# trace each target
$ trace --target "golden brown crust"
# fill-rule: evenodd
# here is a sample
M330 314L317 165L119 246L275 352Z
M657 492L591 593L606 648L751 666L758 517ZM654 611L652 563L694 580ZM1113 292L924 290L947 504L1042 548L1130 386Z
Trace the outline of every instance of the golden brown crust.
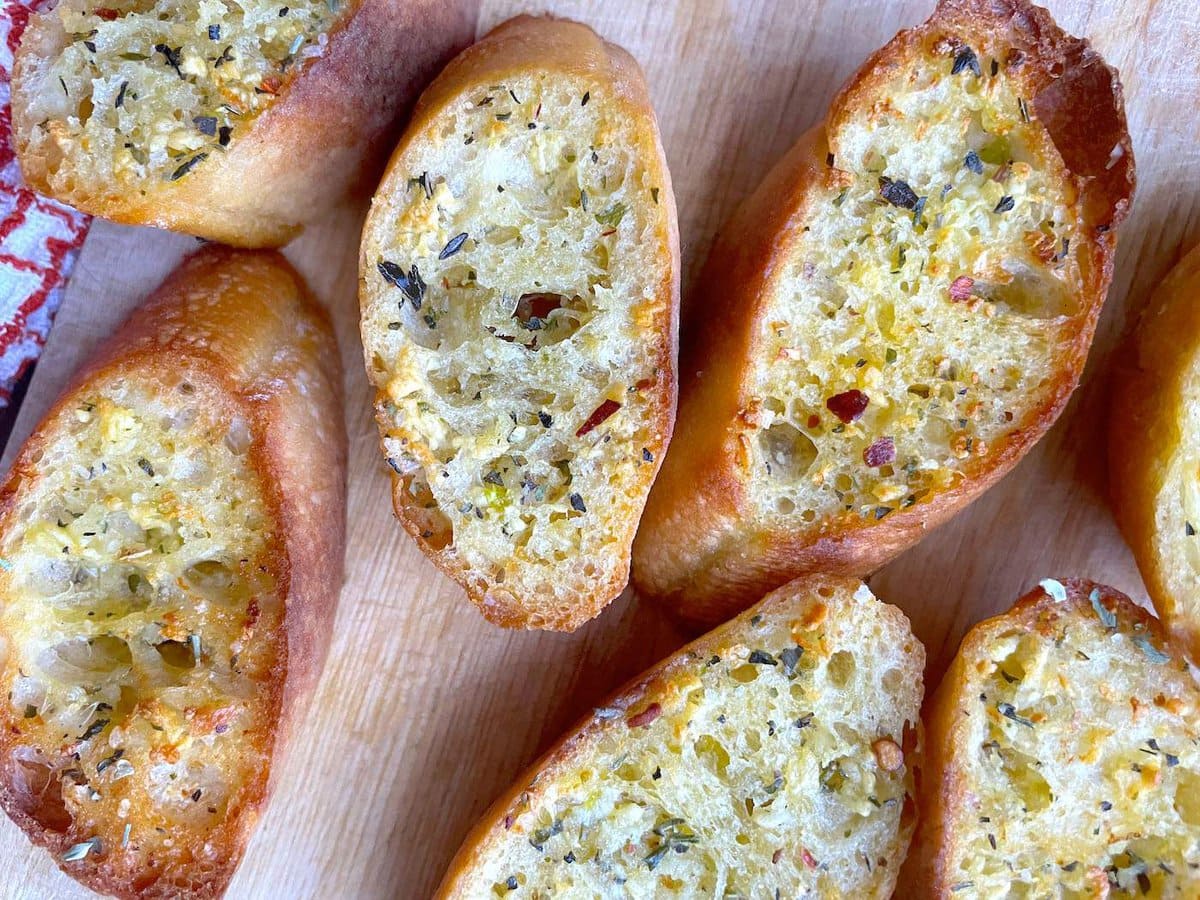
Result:
M873 571L921 539L1005 475L1057 419L1078 382L1111 277L1116 227L1129 209L1134 183L1133 160L1117 75L1085 41L1063 34L1045 11L1020 0L943 0L926 24L901 33L871 57L835 99L826 121L806 134L739 209L716 240L698 284L699 297L692 307L707 310L694 335L685 332L677 438L649 500L635 547L634 582L639 591L663 601L684 620L701 625L721 620L773 587L804 572L819 571L860 575ZM952 487L881 521L857 519L749 532L746 522L749 507L737 460L745 452L739 418L747 407L753 336L767 298L766 286L786 261L792 235L804 226L809 200L833 175L826 159L841 123L861 115L901 64L944 35L969 34L980 52L1006 59L1010 49L1023 54L1017 77L1067 166L1083 201L1084 225L1093 238L1078 248L1083 282L1071 340L1061 347L1061 371L1045 403L1029 411L1013 431L963 467L963 477Z
M78 192L58 198L84 211L123 223L157 226L240 247L276 247L288 243L308 223L356 187L367 183L377 168L398 115L408 107L419 88L449 56L472 38L478 0L358 0L352 13L345 15L329 36L327 52L288 74L277 100L218 158L208 159L179 181L164 181L158 189L144 196L111 187L105 192ZM47 40L47 24L35 16L30 23L14 61L13 106L15 147L27 185L46 195L57 196L49 183L48 160L28 151L29 123L20 100L28 67L22 57Z
M1188 518L1180 491L1171 492L1168 482L1196 475L1171 471L1179 453L1186 455L1184 421L1187 406L1194 401L1196 360L1200 347L1200 247L1187 254L1157 288L1130 343L1129 353L1118 354L1109 429L1110 479L1114 513L1134 555L1154 605L1173 636L1193 659L1200 659L1200 602L1189 590L1192 578L1174 570L1162 551L1165 545L1191 540L1180 521ZM1176 530L1174 534L1162 533L1168 527Z
M626 105L630 121L644 123L644 133L655 154L644 162L659 190L659 202L664 211L661 240L669 248L671 263L656 288L656 301L667 313L660 331L665 339L657 344L657 382L646 391L655 397L652 438L646 445L654 460L640 469L646 491L657 475L674 428L677 390L679 239L673 189L644 76L636 60L621 47L605 41L584 24L548 17L521 16L504 22L454 59L419 98L410 122L391 159L376 194L380 197L399 189L392 183L407 179L404 157L410 146L420 140L434 118L463 92L477 85L497 84L528 71L552 72L607 86L617 101ZM399 522L440 570L463 586L471 600L491 622L503 627L571 631L593 618L623 591L629 580L629 551L625 555L622 568L593 579L588 595L581 595L567 613L532 608L531 600L474 573L462 559L448 557L428 541L419 517L420 511L402 476L392 473L393 506ZM360 263L360 299L365 310L368 299L366 273L374 272L375 262L366 258L366 240ZM383 410L386 385L378 385L376 418L383 432L390 426ZM622 546L630 547L637 531L637 512L629 516ZM369 234L373 221L369 215L363 236Z
M434 896L445 899L470 897L471 871L492 854L488 851L509 839L508 833L521 812L536 807L561 776L573 772L579 760L591 754L614 719L620 719L637 728L641 718L655 715L656 700L677 696L680 686L695 679L696 661L725 653L731 643L741 643L740 636L757 612L765 616L789 614L819 622L828 614L823 599L842 593L853 594L865 588L858 579L814 573L768 594L753 608L695 640L617 689L596 711L590 713L540 757L488 809L464 839ZM906 727L904 754L914 768L924 751L922 735L915 729L910 735ZM908 620L899 609L874 599L882 616L899 625L903 632L910 633ZM924 648L913 638L918 651L918 673L924 663ZM924 692L918 676L914 705ZM903 828L912 828L906 805Z
M78 405L79 395L117 378L138 379L150 387L186 372L189 379L214 388L220 415L243 415L250 424L249 459L262 480L276 540L268 561L284 602L283 629L286 641L267 689L277 716L260 737L277 764L293 724L316 685L329 645L342 575L345 533L345 435L339 358L332 327L298 275L281 255L270 252L248 252L213 246L185 260L79 372L21 450L0 493L0 532L11 527L17 490L25 480L37 479L37 459L49 440L47 431ZM140 873L103 860L85 868L61 863L70 838L30 817L15 791L7 765L0 780L0 804L33 842L48 849L66 872L95 890L121 897L142 898L177 896L180 889L156 873ZM234 873L269 793L269 771L242 788L220 842L222 855L193 897L220 897ZM178 844L197 839L181 831L174 836ZM5 759L11 747L0 741Z
M902 871L900 886L912 890L915 897L952 898L955 879L950 862L955 856L960 829L956 826L971 794L966 774L960 765L959 754L967 751L970 722L963 712L962 701L976 692L977 673L995 638L1016 628L1051 637L1061 631L1057 624L1065 619L1096 616L1091 594L1098 591L1096 602L1114 614L1121 630L1148 635L1154 645L1170 644L1159 622L1120 591L1082 579L1062 579L1058 582L1065 590L1066 600L1055 599L1040 585L1025 595L1007 612L976 624L966 636L936 691L927 702L925 712L925 754L915 770L919 811L918 822L911 852Z

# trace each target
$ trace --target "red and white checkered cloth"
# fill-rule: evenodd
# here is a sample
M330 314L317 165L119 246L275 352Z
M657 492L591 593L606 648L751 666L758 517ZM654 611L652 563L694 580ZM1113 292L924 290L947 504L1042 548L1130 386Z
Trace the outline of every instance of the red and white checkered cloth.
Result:
M47 0L0 0L0 407L7 405L13 385L41 352L74 262L90 225L91 217L37 194L24 187L11 142L10 82L14 52L32 11L47 5Z

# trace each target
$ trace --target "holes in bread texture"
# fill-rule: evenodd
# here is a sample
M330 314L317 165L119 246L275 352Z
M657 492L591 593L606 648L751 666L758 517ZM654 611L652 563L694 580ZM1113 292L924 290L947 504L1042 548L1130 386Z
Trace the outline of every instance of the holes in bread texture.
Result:
M275 718L278 699L265 687L279 661L280 604L266 554L273 541L264 496L247 457L249 428L220 407L218 397L200 389L147 391L126 378L79 397L48 428L49 440L24 480L2 542L4 601L0 622L8 649L3 673L10 690L3 752L20 808L73 844L97 840L86 858L173 880L176 864L189 866L179 828L195 829L200 843L223 844L230 798L239 791L250 802L263 791L271 740L252 730Z
M953 487L965 474L984 463L991 449L1028 423L1030 411L1047 402L1065 344L1079 333L1080 231L1076 198L1039 119L1019 92L1005 61L980 58L981 76L968 69L951 76L952 59L938 50L882 88L890 103L841 126L810 216L774 281L758 326L748 423L761 437L747 463L759 510L790 521L811 522L837 516L875 522ZM796 432L804 442L803 467L776 466L774 435Z
M167 181L185 179L208 158L218 156L267 107L306 59L320 55L328 32L337 18L336 5L320 0L290 0L284 3L199 4L156 2L152 0L64 0L44 15L45 27L56 32L58 48L30 85L28 99L35 143L51 149L51 183L68 193L80 184L101 181L116 188L146 181Z
M967 789L978 801L967 813L979 828L963 826L961 847L952 861L962 880L974 881L976 896L1004 896L1010 883L1024 884L1031 895L1088 896L1099 871L1114 892L1156 896L1191 896L1200 885L1193 863L1200 840L1200 817L1192 799L1200 782L1200 736L1186 715L1171 711L1196 689L1177 663L1151 663L1138 641L1146 636L1125 624L1111 630L1088 608L1032 632L1013 632L996 637L977 669L982 676L964 692L975 743L958 751L967 775Z
M656 350L665 322L657 278L671 262L661 240L662 213L647 144L621 102L603 87L537 74L465 90L432 127L443 140L411 142L385 213L376 211L365 242L370 296L364 331L376 381L387 390L380 417L408 507L421 517L441 515L438 525L422 524L444 549L483 571L507 570L507 585L526 562L565 569L582 556L598 574L610 571L625 527L619 520L643 500L647 468L659 452L653 421L661 378ZM579 573L564 572L554 591L574 590Z
M752 896L764 885L786 885L792 895L886 896L911 780L904 764L884 769L871 745L883 740L899 749L907 722L916 722L917 708L897 709L898 700L880 698L876 659L897 665L896 648L902 641L887 624L864 625L863 664L842 688L828 681L830 651L842 655L829 631L804 630L801 650L788 617L773 614L733 645L710 649L671 675L671 684L626 708L598 711L599 720L609 723L585 758L550 776L528 806L515 806L502 858L508 870L480 872L479 892L512 879L531 895ZM887 857L888 866L862 866L862 853L874 861ZM758 670L753 680L742 676L747 668Z

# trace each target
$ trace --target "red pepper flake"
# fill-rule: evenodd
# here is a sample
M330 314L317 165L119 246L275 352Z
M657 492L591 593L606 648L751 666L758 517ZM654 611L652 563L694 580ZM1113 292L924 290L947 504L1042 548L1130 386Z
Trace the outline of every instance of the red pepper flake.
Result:
M807 427L811 429L819 426L821 420L819 415L814 413L809 416L807 420Z
M861 417L869 404L869 397L860 390L853 389L828 398L826 402L827 408L832 412L844 423L850 423Z
M778 864L783 854L783 847L775 850L772 856L772 864Z
M281 86L281 81L276 75L269 75L263 79L259 86L258 90L263 93L272 94L277 94Z
M576 432L576 437L582 437L593 430L620 409L621 404L611 399L606 399L587 419Z
M811 869L815 869L819 866L816 860L806 848L802 848L801 855L803 861L807 868Z
M873 442L863 453L864 462L870 467L875 468L889 464L896 459L896 451L894 440L890 437L882 437Z
M661 706L657 703L652 703L643 710L627 719L627 726L630 728L635 728L647 726L657 719L662 714Z
M974 280L968 276L960 276L951 283L949 290L950 299L954 302L963 302L971 299L974 284Z
M105 21L114 21L120 16L116 9L102 7L95 10L95 15L99 18Z

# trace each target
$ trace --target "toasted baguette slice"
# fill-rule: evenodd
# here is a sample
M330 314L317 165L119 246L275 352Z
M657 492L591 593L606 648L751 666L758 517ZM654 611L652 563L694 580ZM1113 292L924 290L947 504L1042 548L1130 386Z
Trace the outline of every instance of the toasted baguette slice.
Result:
M695 307L705 315L687 345L678 435L650 499L635 548L634 583L699 623L718 621L801 571L869 572L895 556L1002 477L1055 420L1078 381L1110 278L1116 226L1131 201L1133 164L1117 76L1086 43L1061 33L1045 11L1018 0L944 0L926 24L900 34L869 60L834 102L827 119L801 140L730 222L711 253Z
M1200 660L1200 483L1197 479L1200 472L1200 246L1176 265L1154 294L1131 345L1131 353L1122 355L1114 374L1114 396L1110 421L1110 482L1116 517L1132 550L1155 607L1175 640L1196 660Z
M671 184L642 73L631 56L575 22L521 16L500 26L455 60L425 92L372 203L361 246L362 337L398 518L432 560L461 584L486 617L503 626L571 630L594 616L626 586L632 537L673 426L676 389L678 237Z
M977 625L967 634L927 713L926 756L916 775L922 815L904 878L919 898L1102 898L1122 896L1200 897L1200 694L1181 655L1167 643L1158 622L1117 591L1082 580L1046 581L1007 613Z
M0 710L0 804L34 842L47 848L68 874L98 891L124 897L217 897L225 890L265 801L273 758L318 677L329 641L343 559L345 447L336 346L327 320L283 257L212 248L197 253L170 277L84 369L23 447L0 494L1 689L8 700Z
M381 142L398 113L449 54L470 40L474 22L469 0L315 0L149 3L126 0L63 0L32 17L16 54L12 90L14 143L25 180L32 188L89 212L127 223L156 225L240 246L279 246L294 237L303 225L331 206L378 160Z
M901 611L875 599L867 587L854 579L816 575L788 585L639 677L568 735L499 800L465 841L440 889L441 897L605 897L888 898L894 886L913 828L912 768L918 745L924 650Z

